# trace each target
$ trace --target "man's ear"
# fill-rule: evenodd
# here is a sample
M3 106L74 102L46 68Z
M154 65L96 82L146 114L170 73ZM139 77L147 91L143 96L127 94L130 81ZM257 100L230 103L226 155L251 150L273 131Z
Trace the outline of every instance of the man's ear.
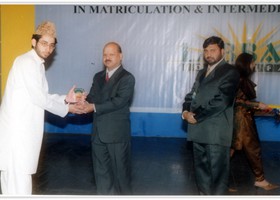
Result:
M221 49L222 56L223 58L225 54L225 50L223 49Z
M33 49L36 45L37 41L34 39L32 39L31 42Z

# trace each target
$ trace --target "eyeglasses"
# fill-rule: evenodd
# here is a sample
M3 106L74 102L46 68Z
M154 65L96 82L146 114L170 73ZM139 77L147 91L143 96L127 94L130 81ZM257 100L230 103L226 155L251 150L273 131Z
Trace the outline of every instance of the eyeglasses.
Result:
M42 47L47 48L45 47L50 47L52 50L55 49L56 45L52 43L51 44L47 44L49 43L45 41L40 41L38 42Z

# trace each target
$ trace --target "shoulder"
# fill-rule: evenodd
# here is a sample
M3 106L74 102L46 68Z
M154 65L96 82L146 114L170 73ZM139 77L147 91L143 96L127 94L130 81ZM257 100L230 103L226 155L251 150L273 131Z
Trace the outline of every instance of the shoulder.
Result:
M116 79L118 80L120 84L129 85L134 85L135 83L135 78L132 73L131 73L125 69L123 68L122 68Z
M124 73L123 77L130 80L135 82L135 78L133 74L125 69L124 68L124 72L122 73Z
M127 76L131 76L134 77L133 74L125 69L123 69L123 74Z
M122 66L121 66L118 71L120 72L118 74L120 78L130 77L134 78L133 74L131 73Z
M96 78L100 77L105 76L106 70L104 70L97 72L94 76L94 78Z
M219 68L228 69L234 68L234 66L230 64L226 61L224 59L217 65L221 67Z
M32 51L29 51L25 53L21 55L20 55L17 57L16 57L15 61L20 62L36 62L35 58L34 57L31 52Z
M98 76L102 75L106 73L106 70L102 70L98 72L94 75Z
M31 52L30 50L29 52L28 52L17 57L14 62L14 67L17 68L23 69L27 69L31 70L32 69L37 69L33 67L38 65L38 63L37 61Z
M235 75L239 76L239 73L236 67L230 64L225 61L221 64L221 65L219 69L221 71L224 73L232 74Z

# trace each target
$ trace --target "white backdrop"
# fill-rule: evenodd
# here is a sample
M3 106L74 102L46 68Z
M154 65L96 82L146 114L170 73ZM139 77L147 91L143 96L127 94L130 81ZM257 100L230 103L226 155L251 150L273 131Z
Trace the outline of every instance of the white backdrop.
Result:
M190 90L197 72L198 66L202 66L202 43L208 36L217 35L224 39L227 51L226 60L232 63L238 54L244 51L254 53L257 58L258 71L253 78L258 85L257 91L258 99L269 104L280 104L279 82L280 78L280 53L279 49L280 41L279 22L280 16L280 5L274 5L187 5L36 5L36 25L45 20L53 21L56 25L58 38L58 43L53 61L47 72L47 77L51 93L65 93L74 84L89 91L94 74L102 69L102 48L108 41L116 41L122 46L124 58L123 63L125 68L134 74L136 81L135 95L131 111L138 112L152 112L179 113L186 93Z

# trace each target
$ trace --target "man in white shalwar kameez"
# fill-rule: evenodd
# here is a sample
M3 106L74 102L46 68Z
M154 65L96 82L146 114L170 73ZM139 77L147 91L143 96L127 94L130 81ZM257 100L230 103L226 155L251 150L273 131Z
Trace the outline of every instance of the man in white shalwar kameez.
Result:
M2 194L7 195L32 195L32 174L36 173L43 135L44 121L44 112L45 110L62 117L66 116L68 112L82 114L74 105L68 103L75 101L74 86L67 95L48 94L48 84L45 75L44 61L51 55L55 48L56 42L56 33L54 24L50 22L43 22L36 30L32 37L32 50L16 58L10 71L6 85L5 91L0 109L0 158L1 184Z

